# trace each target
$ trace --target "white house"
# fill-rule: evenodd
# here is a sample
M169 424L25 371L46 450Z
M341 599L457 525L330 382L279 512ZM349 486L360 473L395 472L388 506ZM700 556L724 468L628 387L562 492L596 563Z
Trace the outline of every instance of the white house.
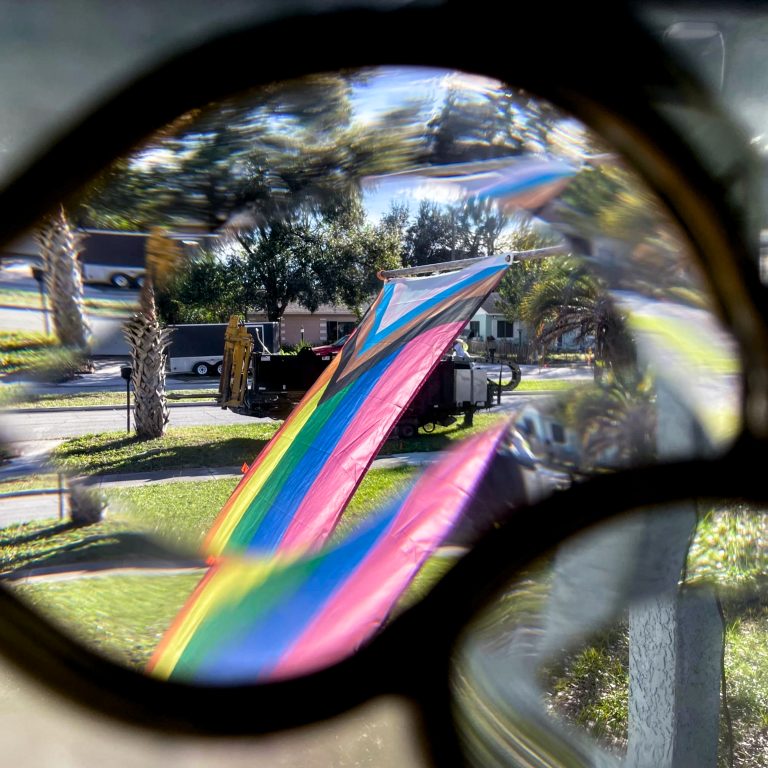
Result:
M517 344L527 344L529 339L529 329L520 319L512 320L507 319L501 309L499 293L494 292L489 295L471 319L465 334L481 341L486 340L488 336L494 336L497 340L506 341Z

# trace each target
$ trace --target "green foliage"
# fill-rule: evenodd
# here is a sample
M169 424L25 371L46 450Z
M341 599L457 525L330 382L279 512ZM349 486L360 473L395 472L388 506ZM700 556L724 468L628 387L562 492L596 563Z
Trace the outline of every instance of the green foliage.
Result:
M442 107L428 123L429 159L432 164L455 163L509 156L528 151L542 152L549 149L552 129L564 117L556 108L516 88L486 89L481 93L454 88L447 92Z
M578 435L581 445L581 470L589 470L641 465L656 460L656 410L655 391L649 377L625 382L605 379L597 383L573 387L559 401L555 409L561 421Z
M247 308L243 303L239 294L243 289L228 272L226 265L212 253L204 252L200 256L187 262L184 269L177 271L157 293L157 306L161 319L168 324L208 322L227 322L231 314L244 314Z
M722 700L718 766L731 766L728 757L733 738L734 766L764 765L768 752L768 602L765 596L768 561L764 546L768 536L768 523L762 509L730 503L705 508L689 551L685 581L690 588L702 584L716 584L725 623L724 654L725 695ZM625 621L619 621L609 630L591 638L582 648L564 657L543 674L547 705L554 715L588 733L608 748L621 753L626 743L629 688L628 659L628 629Z
M768 608L765 604L746 610L733 610L726 601L724 608L727 620L726 637L725 672L727 683L727 701L734 731L735 764L748 766L764 764L768 754L768 630ZM721 728L721 744L729 738L728 732ZM727 754L726 749L721 749L721 754Z
M570 217L580 228L591 227L593 234L615 238L629 242L641 242L657 231L658 225L666 219L661 213L657 200L647 190L645 185L633 174L617 162L585 167L564 190L561 197L566 212L570 211Z
M560 195L558 211L567 227L579 233L580 239L609 238L623 258L606 262L596 259L593 268L609 282L613 289L625 289L651 296L697 307L708 306L707 293L684 236L677 228L644 183L617 160L608 163L584 167Z
M510 321L518 320L522 314L520 308L523 301L531 292L534 286L544 278L552 260L548 259L517 261L507 270L498 287L499 305L506 318ZM499 244L502 251L528 251L556 244L556 239L550 234L534 226L529 216L523 216L512 222L512 231L507 233Z
M763 587L768 575L768 517L753 510L746 505L718 505L704 510L688 555L687 578L692 584L703 580L729 587Z
M269 320L279 320L290 302L296 302L314 312L321 303L342 303L360 314L363 307L380 288L376 276L379 270L399 267L398 240L383 226L375 227L366 222L362 207L357 199L349 198L318 212L297 210L281 219L261 226L233 231L216 249L191 262L187 269L177 275L164 291L160 309L166 322L224 321L232 314L244 315L249 311L264 310Z
M593 343L596 362L613 373L613 377L633 385L642 375L637 369L634 343L627 330L625 320L613 303L604 287L582 260L570 257L551 257L548 265L521 301L520 316L534 328L537 343L545 349L564 334L575 334L576 343Z
M382 270L401 268L400 242L396 231L387 222L374 226L366 221L364 211L359 201L353 200L338 209L335 215L324 220L319 232L319 261L324 266L323 284L328 287L327 296L332 302L344 304L361 318L364 309L382 287L377 275Z
M119 160L80 198L80 217L85 223L112 228L146 229L161 225L182 229L191 222L218 232L236 232L238 243L222 258L193 263L157 300L164 322L221 321L249 310L264 310L271 321L279 318L289 302L295 301L312 310L324 302L343 303L359 314L377 289L376 272L399 267L403 260L412 264L493 253L508 219L491 204L472 200L446 210L426 210L408 227L402 213L374 226L359 219L360 179L418 166L503 156L547 148L551 130L563 117L555 110L515 89L488 89L482 93L462 85L448 90L442 108L423 126L434 109L432 97L401 100L374 117L356 120L353 87L376 83L380 73L374 70L354 73L323 74L260 88L185 114L151 138L130 157Z
M400 234L403 264L411 266L490 255L496 252L500 236L509 222L509 217L501 213L493 202L470 198L462 203L453 205L443 205L428 201L422 201L412 222L406 227L407 221L402 208L392 208L384 221L386 226Z
M621 751L626 744L628 723L629 669L629 649L627 624L622 623L591 640L590 644L578 651L563 658L557 666L549 672L545 685L548 692L547 701L550 710L584 730L605 747Z
M427 201L421 201L414 222L407 228L405 243L405 254L404 263L408 266L443 262L451 259L456 251L451 216L441 205Z
M116 162L80 200L83 219L93 225L132 229L194 221L216 231L236 221L238 227L272 225L301 208L317 210L335 197L349 195L364 175L391 171L414 163L420 151L414 109L400 104L383 113L379 121L360 123L353 121L351 87L366 75L340 73L322 74L263 87L187 113L151 137L132 157Z

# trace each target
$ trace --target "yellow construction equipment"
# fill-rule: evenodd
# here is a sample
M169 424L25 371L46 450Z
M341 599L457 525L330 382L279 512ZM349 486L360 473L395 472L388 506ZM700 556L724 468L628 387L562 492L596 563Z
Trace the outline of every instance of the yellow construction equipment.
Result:
M231 316L225 334L225 340L218 402L223 409L242 406L247 388L247 381L254 344L253 336L247 330L244 322L236 316Z

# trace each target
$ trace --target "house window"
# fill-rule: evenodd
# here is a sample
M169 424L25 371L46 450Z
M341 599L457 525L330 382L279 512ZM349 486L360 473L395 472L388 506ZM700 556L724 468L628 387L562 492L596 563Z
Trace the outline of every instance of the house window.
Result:
M473 338L479 337L480 333L480 321L470 321L469 326L469 335Z
M551 427L552 438L555 443L564 444L565 442L565 432L563 426L559 424L552 424Z
M356 324L351 321L337 321L327 320L327 341L331 343L346 335L350 334L354 329Z
M514 323L509 321L499 320L497 323L497 338L514 338Z

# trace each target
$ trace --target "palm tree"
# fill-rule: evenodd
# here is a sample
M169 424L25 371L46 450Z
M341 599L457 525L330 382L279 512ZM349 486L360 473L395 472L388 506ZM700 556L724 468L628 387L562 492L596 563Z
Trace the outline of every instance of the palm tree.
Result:
M54 331L61 345L71 348L82 354L86 352L90 335L90 328L84 313L82 276L78 255L82 236L72 228L63 206L58 213L47 219L36 235L43 261L45 286L51 305Z
M553 258L542 272L539 280L521 302L521 317L533 327L536 341L542 348L547 348L564 334L575 333L576 343L593 343L595 348L596 378L609 369L615 377L636 381L638 376L634 347L623 318L606 292L581 260L571 257Z
M180 256L180 250L177 243L160 231L154 231L148 239L146 247L147 273L141 289L138 312L126 323L124 334L131 350L132 367L131 382L134 391L135 413L135 427L137 436L146 439L161 437L164 433L169 417L165 388L166 352L170 333L161 326L157 312L154 286L155 282L163 282L175 266Z
M621 466L635 466L651 462L657 458L656 441L657 408L654 387L648 378L627 383L618 380L595 386L577 387L559 402L557 407L563 423L572 429L580 437L581 459L580 469L587 471L615 469Z

